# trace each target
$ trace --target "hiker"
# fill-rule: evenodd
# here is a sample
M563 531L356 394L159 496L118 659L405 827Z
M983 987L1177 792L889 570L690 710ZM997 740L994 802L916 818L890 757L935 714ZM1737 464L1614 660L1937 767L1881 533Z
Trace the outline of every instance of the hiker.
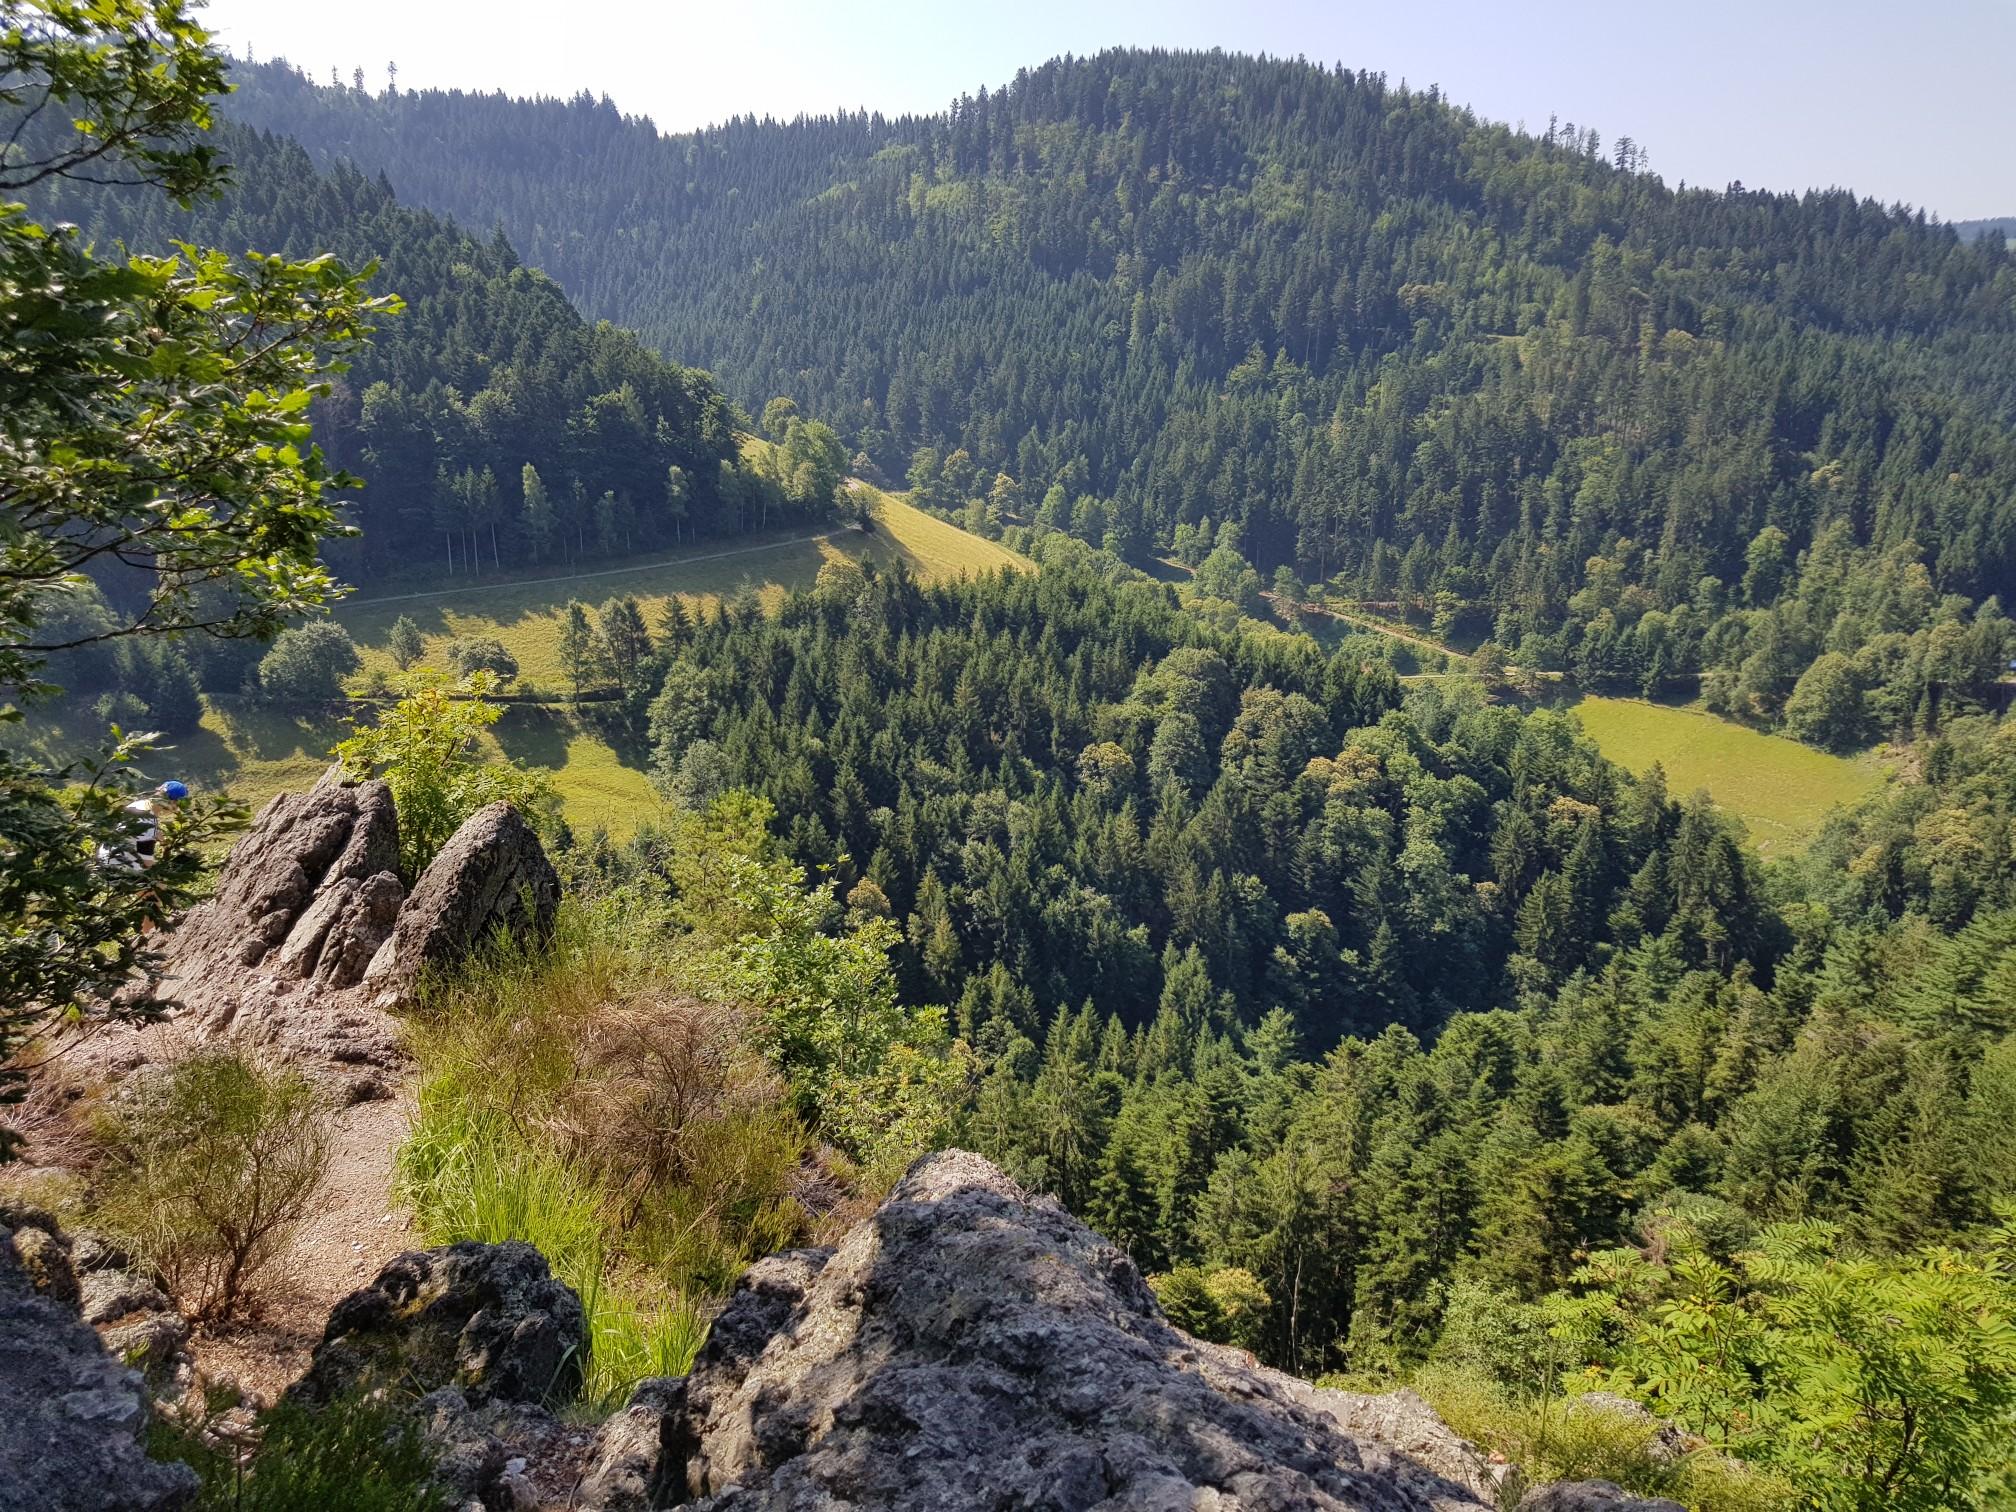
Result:
M175 813L178 805L189 797L189 788L180 780L168 780L148 794L125 806L123 813L137 820L135 831L119 843L100 844L96 853L100 866L125 871L143 871L152 868L157 858L161 823Z

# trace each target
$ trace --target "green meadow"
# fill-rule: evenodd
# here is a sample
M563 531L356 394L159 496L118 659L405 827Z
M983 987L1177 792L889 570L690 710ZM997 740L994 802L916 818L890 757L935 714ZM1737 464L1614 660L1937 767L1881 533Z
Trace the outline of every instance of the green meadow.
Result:
M494 635L521 663L518 691L543 694L556 702L510 704L489 736L499 754L550 774L570 824L584 836L599 826L620 837L632 832L660 803L646 776L647 751L616 747L569 706L556 646L567 603L576 598L595 606L623 594L637 597L654 627L666 602L676 596L692 612L750 586L771 606L791 590L808 588L826 562L849 558L890 568L900 562L928 581L1032 564L1016 554L871 488L874 529L865 533L846 525L817 535L698 545L688 552L560 577L479 582L443 591L344 601L336 616L358 643L366 672L394 669L385 643L398 616L410 615L421 628L428 652L423 664L442 666L441 649L457 635ZM257 807L279 792L307 788L329 764L332 746L350 731L342 714L301 715L234 698L207 697L201 728L163 748L146 764L150 777L178 776L207 792L227 791ZM53 761L93 747L103 736L83 699L33 711L14 741Z
M1884 782L1884 766L1872 755L1842 758L1782 736L1760 733L1697 708L1586 694L1572 706L1587 733L1612 760L1640 775L1656 764L1663 766L1669 791L1678 796L1704 788L1718 805L1745 821L1755 848L1763 855L1789 855L1806 846L1831 808L1856 802Z
M858 485L871 495L874 530L865 533L844 525L821 533L731 544L705 543L691 551L570 575L474 582L468 586L345 601L336 616L360 646L366 670L393 670L386 646L392 625L403 615L416 622L428 651L422 664L442 666L441 652L452 638L471 635L495 636L520 664L519 690L559 697L569 691L557 649L568 603L578 599L593 607L618 596L634 596L654 627L667 602L676 596L690 612L707 607L749 586L770 606L791 590L809 588L821 567L835 560L873 561L886 569L900 562L921 578L935 580L1031 564L1005 547L968 533L883 492Z

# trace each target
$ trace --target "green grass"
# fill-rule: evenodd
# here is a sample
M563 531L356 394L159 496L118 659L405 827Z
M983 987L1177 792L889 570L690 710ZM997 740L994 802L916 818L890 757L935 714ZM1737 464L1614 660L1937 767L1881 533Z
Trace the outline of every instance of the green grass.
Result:
M557 653L560 619L570 598L598 604L621 594L635 594L654 627L666 601L676 595L693 611L751 584L772 608L787 591L810 587L823 564L836 559L872 560L886 568L900 561L929 582L1031 564L1007 548L975 536L876 489L869 489L877 528L867 535L844 526L827 535L755 541L739 537L553 582L497 580L415 598L346 600L337 616L359 643L366 671L394 669L384 641L401 613L414 617L427 641L426 664L441 667L441 649L454 635L497 635L521 662L521 689L560 696L567 692ZM149 776L178 776L205 793L227 791L258 808L279 792L307 789L330 763L332 746L348 733L348 721L337 715L306 717L229 698L212 698L200 729L178 739L148 763ZM615 748L566 706L512 704L490 735L498 753L550 774L568 822L584 837L599 826L621 840L660 804L645 772L646 752ZM32 713L15 743L46 759L65 759L100 744L105 733L83 698Z
M1669 791L1677 797L1705 788L1717 805L1741 818L1750 829L1752 844L1762 855L1789 855L1805 848L1831 809L1858 801L1884 782L1884 766L1873 756L1850 758L1831 755L1782 736L1764 734L1693 707L1587 695L1572 705L1585 730L1608 757L1639 775L1656 763L1664 768Z
M149 777L179 777L207 794L226 791L258 807L278 792L309 788L331 762L331 746L349 732L346 720L332 716L304 716L229 699L207 698L200 729L162 743L143 766ZM106 730L83 698L30 712L13 743L41 760L64 761L98 747L106 738Z
M968 533L883 492L858 485L870 494L876 529L865 534L843 526L824 534L792 536L753 542L741 538L702 543L689 550L568 576L544 573L409 594L346 601L337 615L362 650L366 669L393 667L386 646L392 624L403 615L415 620L427 648L424 664L440 666L443 646L453 637L476 634L496 636L518 660L522 688L557 696L568 690L557 647L567 604L576 598L594 606L620 595L635 596L654 626L669 598L678 597L689 611L708 607L748 584L772 607L788 590L809 588L823 565L837 559L872 560L886 568L901 560L918 576L932 581L1031 564L1003 546Z

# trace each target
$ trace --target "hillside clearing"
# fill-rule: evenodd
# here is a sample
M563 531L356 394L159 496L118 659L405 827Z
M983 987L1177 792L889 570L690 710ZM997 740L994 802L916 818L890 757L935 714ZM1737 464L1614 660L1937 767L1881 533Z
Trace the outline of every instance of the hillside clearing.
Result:
M1032 565L1009 549L964 531L858 481L853 487L870 495L875 530L865 533L846 528L726 548L711 543L703 550L569 576L547 576L525 581L476 582L466 587L347 601L337 617L359 645L366 671L394 669L386 644L394 622L409 616L421 631L426 649L423 665L442 667L441 651L455 636L496 636L519 662L521 690L557 697L570 691L557 649L567 604L577 598L593 606L622 595L635 596L654 627L674 596L691 612L711 606L748 586L771 608L790 590L809 588L821 567L836 560L873 561L886 570L900 562L926 581Z
M1754 849L1767 856L1795 854L1813 838L1830 809L1857 801L1883 783L1884 766L1872 755L1850 758L1832 755L1782 736L1763 734L1695 707L1659 704L1633 699L1585 695L1572 705L1585 730L1607 756L1640 776L1655 764L1663 766L1669 791L1677 797L1705 788L1718 805L1746 822Z
M789 591L810 587L822 565L835 560L873 561L884 570L900 563L927 582L1031 564L1026 558L858 482L869 495L876 528L867 534L845 526L821 533L726 547L713 543L683 555L531 581L482 583L424 594L346 601L337 616L358 643L366 672L395 670L385 643L398 616L411 615L426 638L425 666L445 667L440 651L456 635L495 635L520 662L522 690L560 699L567 691L557 649L562 614L572 598L598 604L620 594L635 594L653 627L672 596L694 611L749 586L772 608ZM181 777L203 792L227 791L257 808L279 792L306 789L328 767L332 748L350 729L341 713L298 714L232 697L207 696L201 728L166 743L145 765L151 777ZM569 823L583 838L599 826L618 838L629 836L660 802L643 769L649 753L612 747L599 730L563 703L511 703L488 737L498 754L550 775ZM11 740L46 760L68 759L97 745L104 735L84 699L71 706L36 710Z

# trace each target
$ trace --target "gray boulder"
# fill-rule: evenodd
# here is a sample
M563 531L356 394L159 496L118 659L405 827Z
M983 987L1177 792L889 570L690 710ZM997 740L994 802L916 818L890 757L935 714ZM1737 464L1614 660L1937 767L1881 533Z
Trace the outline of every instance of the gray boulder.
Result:
M578 1390L585 1347L585 1315L574 1289L552 1277L544 1258L530 1245L515 1241L492 1245L470 1241L434 1250L405 1252L386 1264L374 1281L336 1304L304 1377L287 1391L290 1400L319 1406L349 1392L395 1387L403 1394L453 1387L468 1404L565 1402Z
M363 999L355 983L391 930L405 892L397 876L398 826L390 791L382 781L350 781L334 766L307 792L281 794L268 803L225 861L214 896L190 910L163 938L158 977L121 994L130 1006L155 1009L165 1020L109 1029L80 1039L71 1050L72 1061L112 1080L228 1036L297 1063L333 1083L346 1102L385 1093L403 1062L396 1023Z
M210 982L197 972L204 966L255 967L291 945L297 957L303 948L291 940L298 923L320 911L326 933L329 896L379 874L397 875L398 823L389 787L381 781L353 782L333 765L309 792L280 794L268 803L225 862L214 897L192 909L171 936L169 959L178 976L169 980L192 998L203 998Z
M401 909L392 934L379 949L364 974L365 983L395 996L410 991L428 969L457 964L499 930L515 936L543 938L550 933L560 897L560 881L532 828L515 808L500 800L471 815L428 866Z
M684 1504L717 1512L848 1507L863 1512L1040 1507L1072 1512L1245 1507L1314 1512L1472 1512L1491 1503L1389 1444L1342 1427L1336 1414L1307 1400L1310 1388L1183 1334L1166 1321L1131 1260L1048 1200L1033 1197L980 1157L948 1150L918 1162L883 1206L830 1253L802 1250L751 1269L684 1383L649 1383L605 1433L578 1505L608 1509Z
M674 1505L683 1495L683 1485L672 1484L698 1445L682 1439L688 1423L685 1378L660 1378L642 1381L625 1408L604 1423L597 1436L594 1458L578 1490L576 1505L594 1512L645 1512Z
M61 1237L52 1227L18 1222L16 1213L0 1217L0 1506L50 1512L153 1512L185 1505L197 1492L197 1477L186 1465L148 1460L141 1443L149 1415L149 1392L141 1376L115 1359L49 1278L45 1240Z
M152 1312L166 1309L171 1305L165 1293L148 1278L129 1270L106 1268L89 1272L81 1278L80 1287L82 1316L86 1322L96 1325L114 1323L136 1312Z

